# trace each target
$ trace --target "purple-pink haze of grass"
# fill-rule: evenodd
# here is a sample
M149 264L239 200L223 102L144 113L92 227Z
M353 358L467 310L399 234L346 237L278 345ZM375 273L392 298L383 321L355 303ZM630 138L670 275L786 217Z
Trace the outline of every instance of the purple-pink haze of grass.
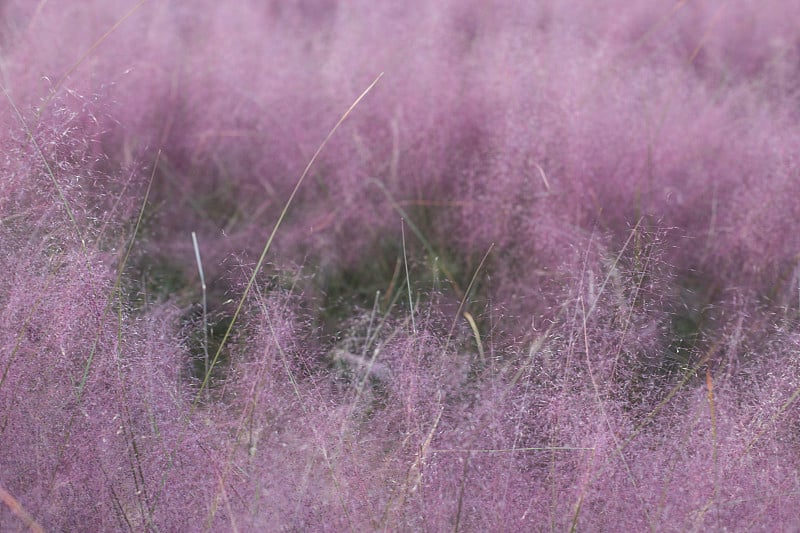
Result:
M384 2L340 1L11 0L0 5L0 272L0 531L800 531L800 11L797 2L606 0ZM337 129L305 177L264 256L265 245L307 164L340 117L381 72L383 76Z

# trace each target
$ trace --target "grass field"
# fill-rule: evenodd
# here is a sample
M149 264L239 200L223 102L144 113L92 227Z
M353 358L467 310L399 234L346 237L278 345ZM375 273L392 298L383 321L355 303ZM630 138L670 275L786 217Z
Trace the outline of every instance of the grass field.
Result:
M800 4L779 0L589 0L390 2L352 1L11 0L0 4L0 272L0 531L800 531Z

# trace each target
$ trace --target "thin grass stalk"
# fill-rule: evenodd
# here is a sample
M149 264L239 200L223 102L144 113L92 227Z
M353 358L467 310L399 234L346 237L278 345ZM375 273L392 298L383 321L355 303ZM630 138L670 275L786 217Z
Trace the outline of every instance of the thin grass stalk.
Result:
M202 294L202 311L203 333L204 367L204 374L208 374L209 370L208 330L207 297L207 290L202 262L196 233L193 230L192 234L192 238L196 261L200 278Z
M224 335L219 345L198 391L192 406L191 413L197 408L201 395L207 386L210 378L211 372L216 365L227 342L258 274L259 274L276 235L303 182L322 151L338 129L358 105L375 86L383 76L382 72L374 80L356 99L345 112L329 132L310 159L286 202L254 268Z

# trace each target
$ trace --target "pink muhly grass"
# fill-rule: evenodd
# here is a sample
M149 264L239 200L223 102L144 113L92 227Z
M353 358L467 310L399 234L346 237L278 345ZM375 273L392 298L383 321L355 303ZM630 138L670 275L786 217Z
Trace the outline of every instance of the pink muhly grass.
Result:
M777 2L587 2L409 3L305 1L289 5L241 0L229 6L89 0L78 4L7 2L0 8L3 93L0 180L0 427L0 525L37 530L457 530L790 530L798 528L798 320L800 305L797 156L798 9ZM329 128L380 71L384 79L333 132Z

